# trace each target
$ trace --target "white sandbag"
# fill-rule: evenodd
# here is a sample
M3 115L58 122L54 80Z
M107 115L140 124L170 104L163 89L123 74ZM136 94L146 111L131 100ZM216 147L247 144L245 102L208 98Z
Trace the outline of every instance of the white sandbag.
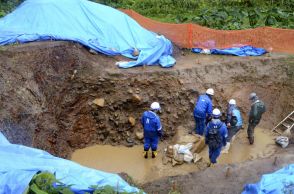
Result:
M184 154L184 161L190 163L193 159L194 158L192 154L193 153L188 153L190 154Z
M276 139L276 143L282 147L282 148L286 148L288 146L289 142L289 138L287 137L282 136L278 136Z
M190 150L192 148L193 144L191 143L189 143L185 145L180 145L178 151L178 153L189 154L191 153Z

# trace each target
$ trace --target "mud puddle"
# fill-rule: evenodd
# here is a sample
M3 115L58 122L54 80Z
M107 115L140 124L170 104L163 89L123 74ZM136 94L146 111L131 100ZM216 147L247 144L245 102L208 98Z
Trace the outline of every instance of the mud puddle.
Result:
M220 164L229 164L242 162L248 160L253 160L259 158L264 158L268 157L272 155L276 152L278 148L275 144L274 140L276 136L270 132L271 131L267 129L257 128L256 127L254 135L255 137L255 141L253 145L250 145L248 141L246 129L241 130L237 135L233 142L231 144L230 149L228 154L222 154L218 160L219 165ZM201 153L201 154L208 162L208 148L206 147Z
M155 159L144 159L142 153L143 149L142 145L129 148L121 146L99 145L94 146L83 149L77 150L72 154L72 160L86 166L100 170L113 173L126 172L138 183L146 183L163 177L187 174L187 173L203 169L203 165L206 162L202 162L202 166L194 164L186 164L173 167L171 164L165 165L162 164L162 158L163 150L167 144L162 142L159 147L159 156ZM235 139L228 154L222 154L218 160L219 164L228 164L241 162L258 158L268 157L275 153L277 149L276 145L274 143L274 136L267 130L258 128L255 132L255 145L249 145L246 133L246 130L242 130ZM202 161L208 161L208 152L206 147L200 154L205 159Z

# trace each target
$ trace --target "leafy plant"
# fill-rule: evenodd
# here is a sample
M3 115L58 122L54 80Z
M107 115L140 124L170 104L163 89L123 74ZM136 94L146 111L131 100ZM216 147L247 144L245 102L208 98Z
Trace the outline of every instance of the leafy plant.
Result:
M29 185L24 193L25 194L73 194L73 193L70 188L73 185L66 185L56 179L55 175L51 173L47 172L40 172L35 175L34 176L30 182ZM103 186L101 187L97 185L89 187L94 190L90 193L85 192L85 194L136 194L134 193L123 192L119 192L114 188L110 186ZM142 194L144 193L141 189L137 194Z
M271 1L267 0L196 0L146 0L91 0L93 1L117 8L123 8L132 9L143 15L163 22L178 23L186 23L191 22L212 28L231 30L252 28L260 26L269 26L294 29L294 0ZM0 0L0 17L1 17L12 11L15 7L24 0Z
M25 194L72 194L74 193L70 190L70 186L69 186L63 184L55 178L54 174L47 172L41 172L34 175L34 176L30 182L29 185L30 186L26 189Z

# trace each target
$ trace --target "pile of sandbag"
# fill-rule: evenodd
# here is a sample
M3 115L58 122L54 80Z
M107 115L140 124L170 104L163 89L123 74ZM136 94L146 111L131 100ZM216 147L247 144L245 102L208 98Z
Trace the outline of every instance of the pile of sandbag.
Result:
M170 162L173 166L182 164L186 162L187 163L192 163L192 162L196 163L202 159L202 157L198 154L204 149L205 145L205 142L203 137L202 136L194 135L188 135L185 137L180 138L182 139L181 143L185 142L187 144L181 144L169 145L165 150L165 155L163 158L163 163L166 164ZM188 144L187 141L182 141L184 140L188 140Z

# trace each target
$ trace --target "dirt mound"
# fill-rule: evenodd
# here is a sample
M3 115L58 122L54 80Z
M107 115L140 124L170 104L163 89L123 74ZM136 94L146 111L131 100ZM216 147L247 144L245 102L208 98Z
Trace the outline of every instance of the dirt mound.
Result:
M1 129L11 142L23 144L43 149L62 157L68 157L72 150L94 144L110 144L115 145L122 144L128 146L142 143L135 135L142 130L139 119L143 111L147 109L152 101L159 101L163 109L161 116L165 132L164 138L168 139L176 133L176 128L180 125L193 127L193 120L192 113L195 101L199 93L204 92L207 87L213 87L216 91L214 105L225 110L227 101L232 97L236 98L244 117L249 108L248 94L252 91L256 91L267 105L268 109L261 124L265 127L271 127L294 108L293 95L294 75L294 57L286 55L277 55L252 58L248 57L241 58L235 57L207 56L184 53L184 56L177 54L177 64L174 68L164 69L157 67L140 67L126 70L117 68L115 62L121 60L126 60L121 57L109 57L102 55L92 55L84 48L77 44L61 42L46 42L44 43L33 43L19 46L1 47L0 54L0 80Z

